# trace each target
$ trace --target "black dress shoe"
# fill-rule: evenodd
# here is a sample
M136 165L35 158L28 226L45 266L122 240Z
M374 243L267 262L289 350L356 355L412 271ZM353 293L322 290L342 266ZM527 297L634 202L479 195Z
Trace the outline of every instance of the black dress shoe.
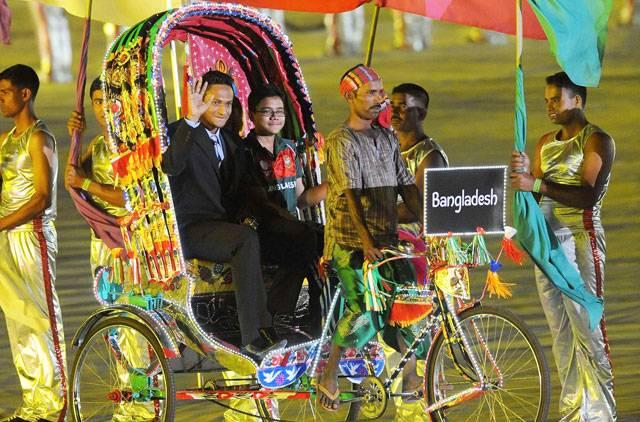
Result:
M273 345L273 344L281 342L281 339L273 327L267 327L263 328L259 329L260 338L262 338L266 343L269 346Z
M281 340L273 327L268 327L266 328L260 328L259 331L260 336L250 343L242 348L242 352L248 355L259 363L268 353L278 349L286 347L287 343L287 340Z
M282 340L278 342L268 346L263 347L265 344L258 342L254 342L243 347L242 352L247 355L253 359L258 363L262 361L267 354L275 350L286 347L287 340Z

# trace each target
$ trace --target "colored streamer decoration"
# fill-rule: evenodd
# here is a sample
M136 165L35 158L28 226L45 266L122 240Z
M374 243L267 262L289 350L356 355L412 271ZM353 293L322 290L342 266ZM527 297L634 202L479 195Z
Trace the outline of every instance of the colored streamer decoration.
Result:
M487 290L491 296L495 295L499 298L503 298L504 299L512 297L512 292L511 287L515 285L511 283L505 283L498 274L498 272L502 266L499 262L491 260L490 267L487 273L487 278L486 282Z
M518 238L522 246L528 253L538 267L561 292L585 308L589 315L590 329L597 327L602 316L603 310L603 301L588 291L578 271L567 259L555 235L544 218L540 209L531 192L515 192L513 206L514 224L519 234ZM521 152L525 150L526 128L526 110L524 92L524 81L521 60L522 35L520 32L517 41L516 86L514 148ZM585 24L579 12L571 14L577 18L572 20L568 15L566 20L548 19L547 24L552 25L565 25L569 28L578 28L581 24ZM560 38L556 45L566 47L565 37L572 37L571 32L563 31L559 27L554 29L556 36ZM557 4L570 2L548 1ZM600 56L599 49L593 53ZM592 44L592 48L599 48L596 44ZM597 73L598 81L600 74L599 67ZM561 54L568 54L565 50ZM595 28L595 24L590 27Z

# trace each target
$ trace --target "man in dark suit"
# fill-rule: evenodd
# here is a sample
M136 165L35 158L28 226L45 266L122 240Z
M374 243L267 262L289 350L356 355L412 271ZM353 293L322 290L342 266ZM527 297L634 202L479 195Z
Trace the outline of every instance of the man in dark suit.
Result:
M243 349L248 353L259 356L278 347L284 347L285 341L278 342L272 326L272 318L266 307L266 296L261 269L259 240L256 231L249 226L239 223L250 215L246 210L248 202L246 193L249 183L245 151L237 135L223 129L231 114L234 95L232 77L219 71L208 71L190 89L190 109L187 117L169 126L170 145L163 155L162 168L169 176L184 256L188 259L195 258L218 262L230 262L232 271Z

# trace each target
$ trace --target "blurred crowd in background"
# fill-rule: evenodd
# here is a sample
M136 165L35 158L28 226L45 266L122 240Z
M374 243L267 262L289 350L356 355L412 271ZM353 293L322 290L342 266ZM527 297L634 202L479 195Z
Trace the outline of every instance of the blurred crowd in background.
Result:
M72 47L67 14L62 8L31 2L30 6L40 59L39 76L42 82L64 83L73 80L71 68L72 58ZM324 53L328 56L362 56L365 43L365 11L363 6L350 12L325 15L323 22L326 35ZM393 11L393 47L402 50L418 52L429 48L433 41L432 20L425 17L397 11ZM640 0L620 0L615 2L611 22L612 26L640 25ZM467 41L471 43L487 43L497 46L507 44L507 35L471 27L466 34ZM289 24L285 11L272 9L262 9L263 12L277 22L285 32L306 29ZM105 38L106 47L110 45L117 35L126 28L105 22L102 27ZM8 9L5 0L0 0L0 25ZM4 34L0 30L0 41L8 42L8 33Z

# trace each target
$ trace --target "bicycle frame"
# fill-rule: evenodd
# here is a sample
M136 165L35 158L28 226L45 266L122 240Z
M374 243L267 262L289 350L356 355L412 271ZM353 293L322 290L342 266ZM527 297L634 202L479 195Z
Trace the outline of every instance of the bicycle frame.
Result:
M398 377L417 348L425 339L430 332L439 324L439 330L437 334L446 336L448 346L451 350L457 369L470 380L471 386L455 395L425 408L426 413L454 406L461 402L479 397L495 386L484 381L478 362L478 358L471 349L468 338L462 329L457 313L480 305L480 300L469 303L460 302L457 309L452 297L444 293L434 285L436 292L437 309L428 316L429 320L420 331L410 346L404 353L399 363L388 378L382 383L389 397L407 396L404 394L394 394L390 392L392 382ZM206 388L181 390L177 392L177 399L182 400L276 399L299 399L306 400L315 396L315 389L309 385L307 389L273 389L263 388L258 382L249 383L225 388ZM324 325L320 339L310 342L316 344L316 352L309 374L315 374L320 357L320 349L330 336L330 322L328 318ZM474 373L468 373L461 362L457 362L457 354L452 351L456 341L450 338L454 332L457 332L463 345L463 352L466 359L470 362ZM486 346L480 333L477 329L475 334L484 346L484 351L489 358L499 376L498 388L502 386L503 379L494 358ZM362 400L353 392L346 391L341 393L341 402L348 402ZM340 291L339 286L333 297L327 315L332 315L338 302ZM370 374L375 373L369 361ZM291 351L301 346L297 345L288 349ZM473 378L481 381L472 382ZM431 358L430 353L427 359Z

